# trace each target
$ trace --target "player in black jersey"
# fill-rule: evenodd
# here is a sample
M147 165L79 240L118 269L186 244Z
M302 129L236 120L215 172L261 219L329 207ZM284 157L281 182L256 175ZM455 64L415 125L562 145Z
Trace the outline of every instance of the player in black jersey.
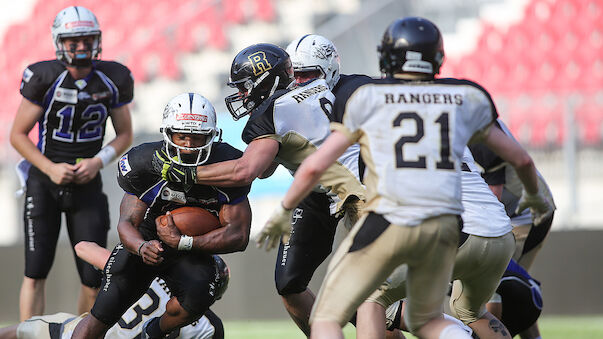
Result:
M321 48L329 66L322 67L321 71L297 86L293 86L294 70L288 54L280 47L269 44L257 44L245 48L235 56L231 69L231 86L239 91L225 99L228 108L235 119L251 114L241 137L248 145L242 157L235 161L200 167L193 174L189 167L181 171L183 180L226 186L248 183L259 177L268 177L280 163L293 173L304 158L316 150L329 133L330 113L334 97L330 90L339 77L339 66L337 53L333 45ZM317 188L309 197L289 211L289 221L296 230L283 235L286 240L280 241L282 230L263 230L259 238L258 245L266 244L267 250L279 245L275 269L275 281L277 292L282 296L286 309L302 331L309 336L308 320L315 295L307 287L315 271L331 252L337 224L342 217L352 225L357 214L357 203L364 198L364 189L360 183L358 169L358 147L349 150L331 170L321 183L321 188ZM167 168L168 179L178 179L179 173ZM234 108L236 102L243 102L240 108ZM165 164L173 169L174 164Z
M210 102L201 95L193 93L184 93L173 98L164 109L161 131L164 137L163 141L142 144L131 149L120 160L118 166L118 182L125 192L121 203L118 230L121 242L115 247L105 268L100 292L89 316L80 323L74 332L73 338L101 337L145 291L156 277L162 278L175 296L166 304L166 312L160 317L153 318L145 324L143 337L157 338L173 330L189 324L203 314L215 300L217 272L212 257L212 253L227 253L245 250L248 243L251 217L251 213L247 195L250 189L249 185L227 188L218 188L208 185L168 182L162 179L163 163L159 159L181 165L194 167L200 164L211 164L241 157L241 152L229 145L219 141L220 130L216 128L216 114ZM168 227L156 226L155 220L159 216L184 205L202 207L220 217L222 227L203 235L193 237L180 234L168 214Z
M25 274L20 297L20 320L43 313L45 281L53 262L60 229L62 213L65 213L68 232L72 246L81 240L91 241L106 247L109 219L107 199L103 192L99 170L128 148L132 140L131 116L128 106L133 97L133 79L128 68L116 62L99 60L101 49L101 32L96 18L92 12L83 7L68 7L58 13L51 28L57 59L31 64L24 70L21 86L22 100L14 120L10 136L11 144L25 159L19 167L26 182L26 194L24 207ZM101 282L101 273L75 256L76 264L82 285L78 307L79 313L90 310ZM103 147L106 122L110 116L116 137ZM27 136L37 122L39 139L36 146Z

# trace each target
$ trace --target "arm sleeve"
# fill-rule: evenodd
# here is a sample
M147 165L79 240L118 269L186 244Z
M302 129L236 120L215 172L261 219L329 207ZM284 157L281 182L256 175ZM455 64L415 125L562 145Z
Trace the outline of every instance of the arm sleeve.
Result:
M29 66L24 70L20 90L21 95L30 101L38 105L43 106L44 96L51 84L52 79L50 79L42 64L38 63Z

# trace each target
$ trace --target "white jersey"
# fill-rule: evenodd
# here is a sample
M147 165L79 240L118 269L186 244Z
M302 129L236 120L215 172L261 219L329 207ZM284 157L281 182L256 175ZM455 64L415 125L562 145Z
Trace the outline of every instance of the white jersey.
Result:
M412 82L395 79L380 79L364 85L352 86L337 98L334 110L336 117L341 115L343 124L332 123L332 128L346 133L352 142L359 142L361 146L361 155L367 167L364 179L367 189L367 210L382 214L390 223L411 226L417 225L427 218L445 214L461 214L463 210L461 199L461 161L465 146L473 136L486 129L497 116L492 100L486 91L473 82L454 79L438 79L427 82Z
M105 338L129 339L139 337L144 323L151 318L159 316L165 312L165 307L171 296L169 291L163 280L155 278L146 293L134 304L129 308L115 325L110 328L106 334ZM78 323L85 317L87 313L77 316L65 313L34 317L23 322L17 327L17 339L70 339ZM211 339L216 330L207 317L203 316L195 322L180 329L179 335L172 338L193 339ZM51 336L51 324L56 324L57 331Z
M492 192L480 174L469 149L466 147L463 155L462 186L462 203L464 208L464 212L461 216L463 220L463 233L485 237L498 237L508 233L512 230L510 220L505 211L504 205L500 202Z
M517 175L515 169L483 145L471 146L478 164L482 166L485 172L486 182L494 185L498 182L490 182L489 178L496 175L495 173L504 169L504 185L501 200L505 207L507 213L511 218L511 222L513 226L529 225L532 224L532 216L529 208L516 215L515 211L522 193L523 186L521 181ZM546 182L541 174L537 171L539 190L547 200L554 209L555 207L552 194ZM506 135L516 141L507 126L498 118L497 123Z
M285 167L293 174L305 158L314 152L330 134L329 124L333 119L332 110L335 97L330 91L324 79L316 79L303 86L276 94L252 112L251 116L243 132L242 138L247 143L260 138L271 138L280 142L280 148L276 160ZM359 151L359 145L352 145L321 178L320 185L315 190L328 193L334 202L331 206L332 215L341 208L341 203L353 194L364 200L364 188L360 182L358 165Z

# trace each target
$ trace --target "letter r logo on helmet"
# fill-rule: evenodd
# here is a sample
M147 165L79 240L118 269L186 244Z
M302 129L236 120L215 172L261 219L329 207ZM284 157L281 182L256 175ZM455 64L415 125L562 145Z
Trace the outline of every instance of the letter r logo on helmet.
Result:
M253 70L254 75L258 76L259 75L267 71L268 70L272 69L272 65L267 61L266 55L264 51L259 51L257 52L252 54L248 57L251 63Z

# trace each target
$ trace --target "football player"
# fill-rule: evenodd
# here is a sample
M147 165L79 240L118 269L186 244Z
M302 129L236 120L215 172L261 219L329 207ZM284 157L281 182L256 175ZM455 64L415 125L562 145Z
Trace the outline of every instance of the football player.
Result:
M475 155L476 161L484 170L483 176L490 187L504 205L511 220L516 241L516 248L513 256L514 260L526 270L530 269L537 254L543 246L544 241L550 230L553 219L553 214L548 215L544 218L535 219L529 209L518 211L517 207L521 194L521 185L516 172L512 166L508 166L504 161L485 145L480 143L471 146L471 150ZM555 208L552 194L542 175L538 172L539 188L551 206ZM529 338L536 338L540 336L537 323L535 321L522 337ZM508 127L498 118L494 126L501 129L505 134L514 139ZM509 299L507 305L520 299ZM516 305L517 309L522 305Z
M11 145L25 158L19 165L20 175L25 186L24 217L25 271L20 296L20 319L24 320L43 313L45 304L45 282L53 262L63 212L65 215L71 246L82 240L91 241L106 247L109 219L107 198L103 192L99 170L125 151L132 143L132 126L128 104L133 100L133 78L128 68L117 62L99 60L101 51L101 31L95 15L89 10L78 5L62 9L57 15L51 29L56 55L56 60L43 61L29 65L23 73L20 92L23 97L14 120L10 134ZM90 311L101 282L101 273L75 256L75 260L81 283L78 305L78 312ZM103 147L106 124L109 117L115 131L115 137ZM37 122L39 139L36 146L27 136Z
M534 326L541 313L543 305L543 301L540 283L529 275L530 274L512 259L509 264L502 278L494 296L487 305L488 310L503 322L510 332L511 336L513 337L519 334L522 339L540 339L541 337L537 326Z
M154 279L146 293L124 313L120 320L107 331L106 337L122 339L137 338L141 335L141 329L145 321L163 313L167 303L171 297L171 293L165 282L159 278ZM57 314L33 317L17 325L0 329L0 339L35 339L46 338L51 339L70 338L74 328L87 313L78 316L66 313L57 313ZM209 309L203 316L191 324L171 333L169 338L196 339L217 339L224 338L224 331L221 319ZM109 258L111 252L92 242L82 241L75 245L76 255L101 270L103 269ZM224 260L215 254L213 258L220 278L216 292L216 300L220 299L229 284L229 270Z
M490 127L498 115L488 92L473 82L455 79L435 79L444 59L442 37L437 27L426 19L411 17L394 21L386 30L380 48L380 68L387 77L364 84L351 84L343 88L334 105L334 117L343 123L332 123L334 130L317 151L307 158L296 172L294 182L282 201L282 206L268 221L268 228L288 232L290 209L312 190L325 170L353 143L360 142L361 155L367 166L364 181L367 187L367 210L335 253L314 306L311 318L312 338L343 338L341 329L363 301L400 265L406 263L408 267L407 291L408 297L404 317L407 327L416 335L423 338L470 338L464 330L454 323L441 317L441 308L451 276L460 233L460 216L463 210L461 199L461 169L463 150L470 141L483 141L516 168L525 190L519 207L530 207L536 215L551 213L551 208L538 190L538 181L532 159L521 147L499 130Z
M336 84L339 73L338 57L332 43L317 47L327 59L319 72L309 76L296 87L294 80L294 70L288 53L280 47L270 44L257 44L245 48L236 55L232 63L230 85L239 92L225 98L227 107L235 120L250 115L241 137L249 145L240 159L218 164L199 166L194 170L166 163L165 179L225 186L247 184L258 178L269 177L280 163L293 174L303 159L318 148L330 133L329 124L332 119L332 106L335 98L330 90ZM284 234L285 241L280 243L281 229L263 229L257 243L269 249L279 246L275 269L276 290L282 297L287 310L297 325L305 334L309 335L309 315L315 296L308 288L308 284L317 268L331 252L338 220L342 218L344 223L353 224L356 219L359 201L364 200L364 189L359 179L358 159L359 149L357 145L349 148L327 172L309 196L291 208L288 223L292 225L294 231Z
M161 130L164 140L139 145L127 152L120 160L118 166L118 182L125 192L121 203L118 230L121 242L113 250L105 268L101 290L91 311L77 326L72 338L100 338L146 290L157 276L163 279L173 295L161 316L152 318L143 325L142 338L159 338L198 319L215 301L219 276L211 254L243 251L248 245L251 215L248 199L249 185L227 188L218 188L202 184L167 182L161 178L162 164L154 159L160 159L184 166L194 167L200 164L211 164L238 158L242 153L228 144L220 142L220 131L217 127L215 110L207 99L197 93L183 93L171 99L164 110ZM181 235L175 226L170 211L186 205L204 208L220 217L222 227L203 235L193 236ZM167 213L167 227L155 222L157 217Z
M515 246L510 221L503 206L493 194L481 176L469 150L466 146L461 163L462 201L464 210L462 214L463 225L452 276L453 282L450 304L451 314L465 323L481 338L509 338L509 332L497 318L486 310L486 304L495 291L511 257ZM385 309L398 300L406 297L406 266L397 269L359 309L357 331L367 333L383 331L383 321L362 322L362 317L380 317L382 320L385 316ZM368 329L362 328L361 324L367 324ZM398 319L399 324L404 325ZM401 329L408 330L402 326Z

